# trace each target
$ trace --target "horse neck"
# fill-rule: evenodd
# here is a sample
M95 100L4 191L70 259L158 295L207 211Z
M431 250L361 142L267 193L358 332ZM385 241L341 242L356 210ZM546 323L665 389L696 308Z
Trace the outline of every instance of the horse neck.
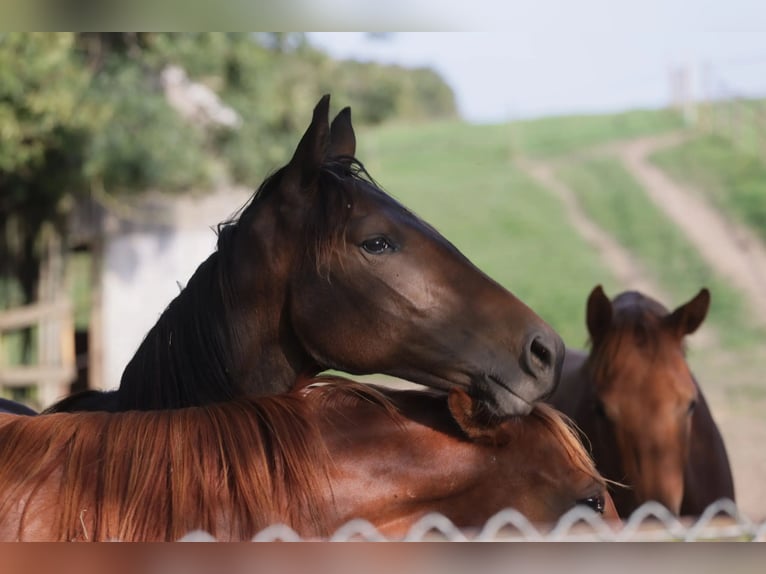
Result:
M307 370L308 358L288 325L283 324L286 286L279 281L286 283L286 272L270 268L271 262L267 253L255 245L233 245L228 236L219 242L219 249L201 264L180 294L173 300L147 335L123 373L119 391L121 409L176 408L225 401L239 396L276 394L289 390L300 372Z
M296 334L289 319L288 302L290 273L294 265L291 254L285 248L289 241L270 238L264 240L259 237L241 241L231 249L227 264L230 287L227 291L228 309L235 309L236 316L229 322L230 346L232 355L231 374L241 392L251 396L278 394L289 391L300 374L314 374L314 364ZM262 218L259 222L260 227L267 227L268 220L264 223ZM269 231L262 231L263 235L269 236Z
M327 409L319 422L323 438L333 458L331 474L334 522L340 524L361 516L371 520L381 533L394 537L404 534L408 527L430 510L436 509L448 512L458 500L477 480L477 461L484 450L462 438L458 428L448 411L444 397L418 392L383 390L383 394L390 400L402 416L395 415L371 401L360 401L339 405L335 410ZM444 475L449 475L450 480L444 481ZM357 488L361 482L366 488Z

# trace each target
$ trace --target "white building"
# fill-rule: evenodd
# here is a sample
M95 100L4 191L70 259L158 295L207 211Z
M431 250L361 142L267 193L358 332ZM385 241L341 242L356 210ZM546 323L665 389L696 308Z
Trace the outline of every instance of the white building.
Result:
M101 266L100 340L96 344L101 346L101 373L93 372L90 379L102 388L111 389L118 387L122 372L146 334L172 299L177 295L199 265L215 250L217 238L215 230L218 223L228 219L248 201L252 192L246 189L234 189L197 196L176 196L169 198L154 198L140 209L150 217L143 219L137 216L130 222L112 220L107 224Z

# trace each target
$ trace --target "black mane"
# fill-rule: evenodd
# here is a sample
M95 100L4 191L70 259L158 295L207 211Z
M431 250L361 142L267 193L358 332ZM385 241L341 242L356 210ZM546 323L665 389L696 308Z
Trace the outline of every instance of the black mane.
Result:
M229 400L241 394L231 375L232 347L227 326L234 318L225 300L230 287L224 266L225 253L217 251L201 264L180 294L171 302L148 333L123 373L118 392L120 409L173 408Z

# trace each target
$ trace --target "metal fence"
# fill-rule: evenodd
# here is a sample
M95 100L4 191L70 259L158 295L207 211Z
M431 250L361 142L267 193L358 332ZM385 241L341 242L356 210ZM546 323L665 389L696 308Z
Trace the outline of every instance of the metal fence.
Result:
M710 505L700 516L693 519L675 517L663 506L655 502L648 502L640 507L626 520L619 524L603 520L601 516L588 507L578 506L568 512L552 527L536 526L520 513L512 509L502 510L489 519L481 529L459 529L446 516L436 513L426 515L415 523L403 538L397 540L414 542L421 541L481 542L494 541L539 542L566 542L601 541L610 542L705 541L766 541L766 521L756 523L743 515L731 500L721 500ZM391 541L364 519L355 519L338 528L326 541ZM306 541L287 525L277 524L265 528L252 539L257 542ZM194 531L183 537L181 541L199 542L216 540L205 531Z

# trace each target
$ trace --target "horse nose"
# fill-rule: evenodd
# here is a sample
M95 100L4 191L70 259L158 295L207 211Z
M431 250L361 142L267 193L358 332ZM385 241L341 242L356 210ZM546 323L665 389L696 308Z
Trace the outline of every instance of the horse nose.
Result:
M537 332L529 336L523 350L522 361L531 375L546 387L550 387L547 393L552 393L558 383L564 356L564 344L560 337L554 333Z

